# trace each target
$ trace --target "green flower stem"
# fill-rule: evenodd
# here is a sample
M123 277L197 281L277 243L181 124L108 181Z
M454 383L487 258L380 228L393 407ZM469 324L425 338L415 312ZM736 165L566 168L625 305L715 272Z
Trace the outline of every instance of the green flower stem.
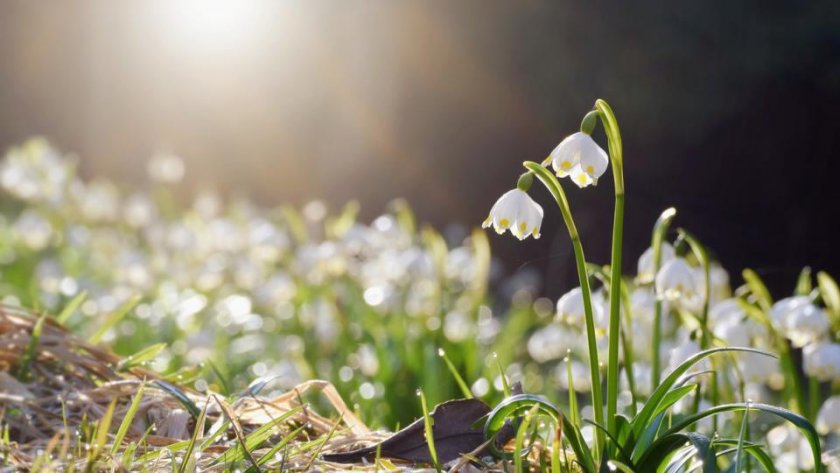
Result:
M574 251L579 281L583 297L590 366L592 405L596 422L604 426L604 418L597 344L591 298L591 290L586 268L586 263L580 238L572 216L569 204L561 185L552 173L536 162L528 161L522 164L540 180L553 196L560 210L571 239ZM596 439L599 452L603 452L605 434L596 428Z
M660 355L662 315L663 304L660 298L656 297L654 308L653 331L652 337L651 358L652 362L651 393L659 386L661 371ZM655 223L652 238L651 247L653 251L653 273L654 277L661 267L662 261L662 244L671 222L676 214L676 210L672 207L662 212Z
M711 333L708 326L708 319L711 296L710 277L710 272L711 264L707 249L692 235L683 229L678 230L680 237L686 241L695 257L703 268L704 282L703 302L700 321L701 321L701 336L700 345L702 351L710 348L711 338ZM718 405L717 373L715 360L712 360L713 373L711 375L710 389L713 405ZM694 403L694 413L698 412L701 397L698 389L698 394L695 398ZM717 431L717 419L713 417L713 431Z
M820 403L820 382L815 376L809 376L809 420L814 424L818 415Z
M608 139L609 155L614 179L615 201L611 258L609 338L607 388L607 413L608 431L613 435L617 436L617 407L619 376L619 343L620 337L621 273L624 208L624 185L622 143L617 120L611 108L604 100L598 99L595 104Z

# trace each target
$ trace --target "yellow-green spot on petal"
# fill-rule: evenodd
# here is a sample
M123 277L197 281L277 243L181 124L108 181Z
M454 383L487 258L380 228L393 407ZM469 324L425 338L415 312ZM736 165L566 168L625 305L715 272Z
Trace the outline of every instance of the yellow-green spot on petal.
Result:
M500 227L504 228L508 228L510 225L510 223L508 219L502 218L499 223Z
M594 168L592 165L588 165L586 168L586 172L591 175L592 174L594 174Z
M527 224L524 222L523 222L519 224L519 229L522 233L526 232L527 228Z
M562 170L566 171L570 170L571 167L571 163L568 161L564 161L562 162L561 162L560 166Z

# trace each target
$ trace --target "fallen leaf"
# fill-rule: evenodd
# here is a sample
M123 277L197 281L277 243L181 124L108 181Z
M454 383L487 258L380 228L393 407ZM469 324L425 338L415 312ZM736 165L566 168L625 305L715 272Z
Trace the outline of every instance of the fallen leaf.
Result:
M450 400L437 405L430 415L433 420L433 436L439 463L444 464L458 458L463 454L472 452L484 443L483 424L473 425L491 411L485 403L475 399ZM339 463L354 463L362 460L373 461L379 447L381 457L401 460L416 463L431 463L432 461L424 433L424 420L421 418L378 444L348 452L327 454L323 455L323 460Z

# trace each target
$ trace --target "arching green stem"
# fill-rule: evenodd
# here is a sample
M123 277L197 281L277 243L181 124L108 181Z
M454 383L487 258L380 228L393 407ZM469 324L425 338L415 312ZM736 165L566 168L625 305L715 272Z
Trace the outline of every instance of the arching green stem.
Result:
M591 379L592 404L595 415L595 421L603 425L604 418L600 374L595 327L591 298L591 290L582 246L578 232L572 216L569 204L561 185L552 173L538 163L528 161L523 164L529 171L533 172L549 191L555 200L560 210L570 236L574 251L579 281L583 297ZM596 438L599 452L603 452L605 437L602 432L598 432Z
M620 339L621 271L624 206L624 195L623 158L621 136L616 118L611 108L604 100L598 99L595 104L595 108L598 112L608 140L609 155L614 179L615 201L611 257L609 339L607 386L607 422L608 430L612 435L617 435L617 407L619 376L619 343Z
M656 297L654 308L653 331L652 338L651 357L652 363L651 390L655 390L659 384L661 374L660 351L661 337L662 315L663 304L660 298ZM657 275L662 263L662 245L671 222L676 215L676 210L672 207L664 210L655 223L652 238L651 246L653 253L653 276Z

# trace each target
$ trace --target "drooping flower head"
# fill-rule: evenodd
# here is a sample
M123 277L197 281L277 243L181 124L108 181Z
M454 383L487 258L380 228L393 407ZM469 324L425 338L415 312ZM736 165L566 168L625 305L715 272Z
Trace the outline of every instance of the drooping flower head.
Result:
M576 287L565 294L558 300L557 305L556 319L561 320L573 325L583 324L585 320L585 306L583 292L580 287ZM605 312L604 308L598 299L593 298L592 303L593 318L597 327L606 327Z
M840 344L825 342L807 345L803 351L803 369L808 376L812 376L821 381L832 381L840 377Z
M598 179L606 171L609 161L607 153L593 140L589 134L582 132L577 132L567 137L554 149L550 155L552 166L559 178L570 176L574 183L581 188L597 184Z
M659 270L655 277L655 287L657 295L661 299L673 301L683 298L691 299L695 297L699 294L701 281L698 280L694 271L683 258L676 257L664 264Z
M541 237L539 232L543 217L543 208L537 203L524 191L518 188L507 192L500 197L491 209L489 215L482 225L483 228L493 227L496 232L500 234L509 229L514 236L521 240L533 235L535 239Z
M840 396L831 396L822 405L817 416L816 423L816 427L820 434L826 435L831 432L840 432Z

